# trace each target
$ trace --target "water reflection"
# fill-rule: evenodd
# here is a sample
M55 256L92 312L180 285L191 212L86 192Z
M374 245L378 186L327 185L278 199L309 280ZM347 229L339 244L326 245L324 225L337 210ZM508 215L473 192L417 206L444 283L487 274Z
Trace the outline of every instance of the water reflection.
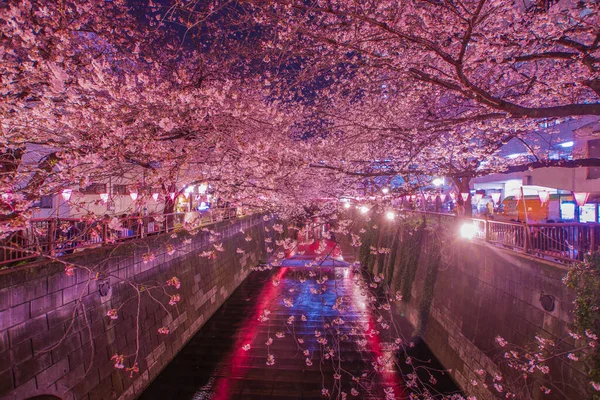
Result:
M398 361L405 366L404 359L396 359L404 348L414 352L405 338L413 331L404 319L392 319L390 310L383 306L391 300L384 296L371 306L367 296L374 296L366 287L363 277L349 267L331 242L315 241L284 261L283 266L270 271L253 273L207 323L142 395L141 399L256 399L260 398L283 399L322 399L324 394L341 400L344 392L350 398L381 398L406 397L407 393L397 368ZM324 254L334 255L319 267L305 266Z

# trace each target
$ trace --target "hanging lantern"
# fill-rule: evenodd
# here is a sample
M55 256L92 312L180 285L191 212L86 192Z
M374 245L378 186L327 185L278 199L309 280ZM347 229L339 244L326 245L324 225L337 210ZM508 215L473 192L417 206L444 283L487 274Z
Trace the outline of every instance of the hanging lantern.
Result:
M447 195L443 193L441 193L440 195L439 193L439 198L440 196L441 203L444 203L446 199Z
M547 203L549 200L550 194L548 191L544 190L540 191L538 191L538 194L541 204Z
M101 200L105 203L107 203L109 198L109 194L107 193L101 193L100 196Z
M207 190L208 188L208 184L206 183L201 183L198 187L198 191L200 194L204 194Z
M483 194L479 193L477 193L473 196L473 200L475 204L478 204L481 200L483 198Z
M154 201L158 201L159 193L154 193L153 192L152 197L154 200Z
M63 196L64 201L69 201L72 195L72 189L64 189L61 194L62 198Z
M175 199L175 192L170 192L169 195L170 199L173 200Z
M411 195L410 197L412 201L415 201L416 199L416 195Z
M430 196L430 194L426 193L424 194L423 195L425 202L427 202L429 200Z
M495 205L498 205L500 200L501 193L500 192L496 192L491 194L491 197Z
M469 197L469 193L467 192L465 193L461 193L462 200L465 202L467 201Z
M586 204L589 197L589 193L587 192L573 192L573 195L575 199L577 204L579 207L583 207Z
M136 192L130 192L130 196L133 201L136 201L138 197L138 193Z
M456 200L456 196L457 196L455 192L453 191L449 193L450 195L451 200L454 200L452 201Z

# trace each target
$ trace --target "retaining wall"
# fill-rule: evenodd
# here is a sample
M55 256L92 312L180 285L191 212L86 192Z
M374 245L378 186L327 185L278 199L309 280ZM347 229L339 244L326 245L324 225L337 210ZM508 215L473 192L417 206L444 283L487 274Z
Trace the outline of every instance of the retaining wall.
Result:
M2 272L0 276L0 398L20 400L43 394L57 396L63 399L131 399L136 397L222 304L261 259L267 260L264 251L265 225L271 225L271 221L265 222L261 216L251 216L212 225L194 235L183 232L150 237L132 242L90 250L65 257L66 261L80 266L72 277L67 275L63 264L42 262ZM153 285L157 282L163 282L175 275L181 280L180 301L174 306L168 305L169 297L156 291L150 292L172 313L170 318L162 306L142 292L139 308L136 292L129 283ZM110 358L115 354L134 355L138 347L139 372L133 374L116 368ZM222 243L224 248L215 259L200 257L202 251L214 249L213 243ZM105 315L111 308L119 308L118 319L113 320ZM167 335L160 335L157 329L166 325L171 332ZM155 254L155 260L144 262L144 254ZM169 256L166 243L173 245L175 252ZM132 366L133 356L125 360L125 367ZM235 254L238 247L246 251L244 255ZM209 241L214 232L219 234L214 242ZM250 243L244 239L248 233L253 238Z

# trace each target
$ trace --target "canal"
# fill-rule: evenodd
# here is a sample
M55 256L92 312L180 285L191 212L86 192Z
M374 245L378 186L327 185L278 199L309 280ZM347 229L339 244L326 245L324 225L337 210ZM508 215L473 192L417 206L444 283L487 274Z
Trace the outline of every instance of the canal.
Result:
M423 342L413 335L414 328L402 317L394 313L394 300L378 286L377 277L373 280L343 262L328 259L317 267L313 256L297 256L285 260L283 264L270 270L254 271L250 275L151 384L139 398L143 400L194 399L320 399L327 398L394 399L407 398L410 393L424 395L428 393L435 398L458 392L457 388Z

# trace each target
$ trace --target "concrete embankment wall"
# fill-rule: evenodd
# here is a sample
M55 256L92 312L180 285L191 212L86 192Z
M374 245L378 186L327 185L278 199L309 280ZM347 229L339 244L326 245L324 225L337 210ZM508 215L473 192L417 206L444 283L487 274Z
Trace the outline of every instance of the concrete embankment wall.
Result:
M257 215L206 226L214 233L202 229L194 235L184 232L154 236L132 242L90 250L68 256L63 259L84 268L76 268L72 277L65 273L65 264L43 262L0 272L0 398L21 400L40 395L53 395L61 399L134 399L223 303L260 260L266 260L264 249L265 227L273 223ZM159 282L163 284L174 275L181 280L180 301L174 306L168 305L169 297L158 290L150 292L172 315L145 293L142 283L150 287ZM138 372L134 374L114 368L113 354L134 355L138 347ZM222 243L224 248L215 259L200 257L199 252L214 249L214 243ZM105 315L112 308L119 308L118 317L115 321ZM161 335L157 330L163 326L169 327L169 335ZM136 284L141 294L139 308L136 291L130 283ZM125 359L124 366L131 367L134 356ZM245 255L236 254L236 248L245 249ZM170 255L166 244L171 244L175 251ZM154 254L154 260L148 261L148 253ZM246 235L253 237L251 242L245 240ZM169 286L169 295L176 292Z
M459 238L457 223L444 223L435 218L413 217L396 222L375 219L356 227L366 229L362 246L357 253L364 267L372 273L382 273L387 277L391 291L401 293L405 301L397 309L409 319L420 335L465 393L483 399L505 397L494 389L493 377L498 371L507 376L516 371L505 368L504 350L497 345L495 338L499 335L511 343L521 346L536 346L535 335L550 339L557 343L566 338L563 349L572 348L573 342L568 335L568 327L571 322L574 294L561 282L567 271L566 267L554 262L548 262L484 243ZM551 378L557 387L544 399L587 398L585 392L589 385L576 363L571 363L563 357L548 363ZM370 246L391 248L390 254L371 255L369 251ZM532 398L543 398L538 385L533 385ZM541 299L553 305L552 309L544 310ZM486 372L481 376L477 374L477 370ZM502 382L505 390L510 385Z

